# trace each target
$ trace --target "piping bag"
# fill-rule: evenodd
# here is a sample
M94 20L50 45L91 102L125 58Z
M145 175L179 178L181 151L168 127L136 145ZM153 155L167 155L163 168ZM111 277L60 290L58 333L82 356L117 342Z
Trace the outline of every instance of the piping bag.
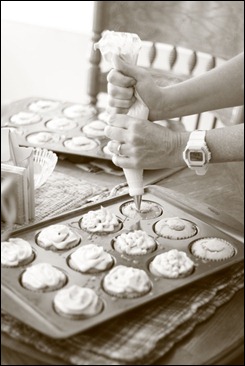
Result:
M102 37L94 46L95 49L99 49L103 57L112 67L116 68L113 62L113 55L119 55L126 63L136 64L140 48L141 48L141 41L138 35L133 33L120 32L110 31L108 30L103 32ZM144 194L143 173L143 169L123 169L129 188L129 193L133 198L137 210L140 211L142 196ZM148 107L144 103L136 91L135 94L136 101L130 108L127 115L142 119L148 119L149 111Z

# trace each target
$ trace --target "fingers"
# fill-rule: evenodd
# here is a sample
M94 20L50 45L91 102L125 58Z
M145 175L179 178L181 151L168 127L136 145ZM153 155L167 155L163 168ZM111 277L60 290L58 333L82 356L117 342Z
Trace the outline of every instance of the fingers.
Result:
M116 86L122 87L124 88L133 87L136 83L135 79L134 79L131 77L123 75L121 72L115 69L113 69L108 73L107 77L107 81L112 84Z
M137 81L139 81L143 80L145 74L144 70L137 66L130 64L126 63L128 62L123 61L121 57L117 55L113 55L113 64L114 64L116 69L120 71L121 71L121 73L128 77L132 77L133 78Z
M128 157L128 154L130 150L130 147L125 143L121 143L117 141L113 140L112 140L108 142L107 146L111 153L116 155L121 156Z
M134 88L132 87L127 87L116 86L108 82L107 86L107 90L109 95L115 98L127 100L131 100L134 94Z

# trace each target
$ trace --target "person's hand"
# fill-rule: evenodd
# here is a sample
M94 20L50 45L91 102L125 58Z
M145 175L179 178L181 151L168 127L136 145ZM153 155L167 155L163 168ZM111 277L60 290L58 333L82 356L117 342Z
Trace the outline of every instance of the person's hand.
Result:
M162 90L155 83L149 72L139 67L131 65L123 61L120 57L116 55L113 60L116 68L111 70L107 76L108 86L108 102L111 107L115 108L114 111L121 114L126 114L135 101L134 91L136 90L143 101L150 110L149 119L154 120L161 119L157 117L162 114Z
M137 119L123 114L117 114L110 117L109 124L105 129L106 136L112 140L108 144L109 150L114 154L112 160L114 164L123 168L157 169L166 168L171 168L185 165L182 157L182 153L188 139L188 132L174 132L169 129L154 123L150 123L146 120ZM119 155L118 148L120 146L120 153Z

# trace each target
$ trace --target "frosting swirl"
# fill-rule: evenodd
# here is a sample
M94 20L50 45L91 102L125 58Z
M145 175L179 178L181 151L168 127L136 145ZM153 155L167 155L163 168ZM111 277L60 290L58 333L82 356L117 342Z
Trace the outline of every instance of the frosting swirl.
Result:
M89 150L93 149L98 146L97 142L88 138L85 136L76 136L72 138L65 141L64 140L64 145L68 148L74 150Z
M157 222L155 226L155 232L159 235L166 238L173 239L182 239L191 237L195 235L197 231L196 227L192 222L182 219L178 217L174 217L170 218L165 218Z
M104 130L107 124L105 122L98 120L96 120L84 126L83 130L84 134L85 134L90 137L104 137L105 135Z
M182 251L178 251L177 249L173 249L169 251L158 255L154 259L150 264L150 270L154 275L162 277L175 278L186 275L191 273L194 267L194 262L188 257L186 253Z
M79 315L90 316L94 315L98 313L102 310L102 303L100 299L97 295L93 289L81 287L77 285L72 285L71 287L64 289L60 290L56 295L54 299L54 304L57 311L67 315Z
M64 118L59 118L57 117L50 120L46 123L47 128L54 130L58 129L61 130L67 130L75 128L77 125L74 121L63 117Z
M22 283L24 287L30 288L34 290L42 290L48 288L52 289L65 283L66 277L64 273L59 270L48 263L38 263L26 269L22 276Z
M56 101L44 100L33 101L29 106L29 110L33 111L34 112L40 112L49 111L53 109L58 107L59 106L59 102Z
M58 141L58 137L54 136L52 133L48 132L37 132L39 133L34 133L27 136L27 139L30 143L42 145L42 144L49 143L54 141Z
M80 239L76 233L69 229L66 225L60 224L56 224L43 229L39 234L37 239L37 243L41 246L47 249L54 247L57 249L61 250L75 245L79 243Z
M103 247L93 244L89 244L81 247L72 253L70 257L71 261L70 263L74 269L78 269L82 272L87 272L93 270L101 271L105 270L112 265L113 259L110 254L104 251Z
M89 117L96 114L97 112L96 108L94 106L90 105L74 104L76 105L72 105L64 109L63 113L68 117L73 118L85 117Z
M104 277L104 281L103 283L105 291L116 295L129 296L140 296L150 291L151 287L151 283L145 271L137 268L122 266L124 265L120 265L115 267Z
M111 212L107 209L103 207L101 207L101 209L94 211L89 211L87 214L83 215L81 222L81 227L86 230L92 233L99 232L111 232L115 231L115 229L119 227L120 224L115 214Z
M115 248L118 252L123 253L130 255L141 255L149 253L147 252L151 252L156 248L156 244L153 238L151 237L145 232L141 230L137 230L132 232L127 233L123 233L119 236L116 239L114 245Z
M151 219L157 217L161 215L162 211L161 207L157 204L153 202L147 201L142 201L141 203L140 212L138 211L137 210L135 205L134 202L129 202L122 206L121 210L123 214L127 217L134 219Z
M33 253L31 245L26 241L20 238L10 238L9 241L1 242L1 264L7 266L18 266L22 262L32 257Z
M41 119L41 118L38 114L30 112L19 112L11 117L10 120L13 123L17 125L26 125L39 122Z
M192 244L191 251L194 256L207 260L223 260L231 257L235 254L235 250L232 244L220 238L203 238L196 241Z

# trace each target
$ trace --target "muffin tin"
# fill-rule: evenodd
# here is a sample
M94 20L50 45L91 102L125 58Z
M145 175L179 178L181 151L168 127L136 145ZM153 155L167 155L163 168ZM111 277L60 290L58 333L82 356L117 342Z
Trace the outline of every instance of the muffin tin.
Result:
M19 144L22 146L31 146L40 147L60 153L79 156L98 158L107 160L111 160L111 155L105 148L109 140L105 136L101 137L88 137L83 131L83 127L99 119L98 115L100 116L99 111L93 106L88 104L79 104L85 108L84 109L84 115L79 117L67 117L64 112L69 108L73 106L80 105L74 103L58 101L32 97L15 102L9 105L7 112L1 117L1 127L8 127L14 129L18 135ZM64 142L78 136L86 136L96 143L95 147L89 150L83 150L69 149ZM71 123L73 128L56 130L49 128L50 121L57 118L67 118ZM23 112L23 117L27 117L26 113L35 113L36 121L30 124L26 123L20 125L15 122L16 115ZM40 143L28 141L28 139L35 134L41 132L52 136L52 141L44 141ZM46 101L52 103L49 109L44 107L41 110L37 111L31 107L40 101L44 103Z
M122 214L122 206L133 199L128 195L122 195L105 201L72 211L34 225L13 232L12 237L21 237L32 245L35 257L31 264L15 268L2 267L2 307L11 314L41 332L55 338L64 338L86 330L163 296L168 296L173 292L205 277L228 267L243 260L243 239L241 225L239 229L229 226L235 221L227 215L218 212L214 209L208 208L198 203L194 206L186 201L185 197L168 190L154 186L147 186L143 200L153 202L159 205L162 210L161 214L154 218L137 220L126 217ZM57 291L43 293L30 291L24 288L20 282L21 275L28 266L40 262L47 262L62 270L66 274L68 281L63 288L69 287L74 284L94 289L103 302L104 306L102 311L98 314L89 318L73 320L56 313L53 307L53 300ZM129 299L115 297L108 294L103 288L103 279L109 270L96 274L84 274L69 267L68 263L70 254L81 246L89 243L93 243L101 246L112 255L115 261L114 266L121 265L143 269L149 277L152 284L152 290L143 296ZM185 252L195 263L195 271L186 277L175 279L160 278L153 275L149 269L149 264L156 255L174 248ZM59 223L67 225L81 235L81 241L79 245L68 250L58 251L45 250L36 244L36 237L43 228ZM114 238L122 233L140 228L157 241L157 249L145 255L131 256L119 253L113 249ZM216 237L224 239L231 243L235 249L235 255L228 259L217 262L203 261L193 256L190 250L190 246L193 241L205 237ZM114 233L101 235L87 233L80 228L81 217L90 210L98 210L102 205L115 214L122 223L120 230ZM157 236L154 230L155 223L163 218L176 216L193 222L198 228L197 233L189 239L177 240L167 239Z

